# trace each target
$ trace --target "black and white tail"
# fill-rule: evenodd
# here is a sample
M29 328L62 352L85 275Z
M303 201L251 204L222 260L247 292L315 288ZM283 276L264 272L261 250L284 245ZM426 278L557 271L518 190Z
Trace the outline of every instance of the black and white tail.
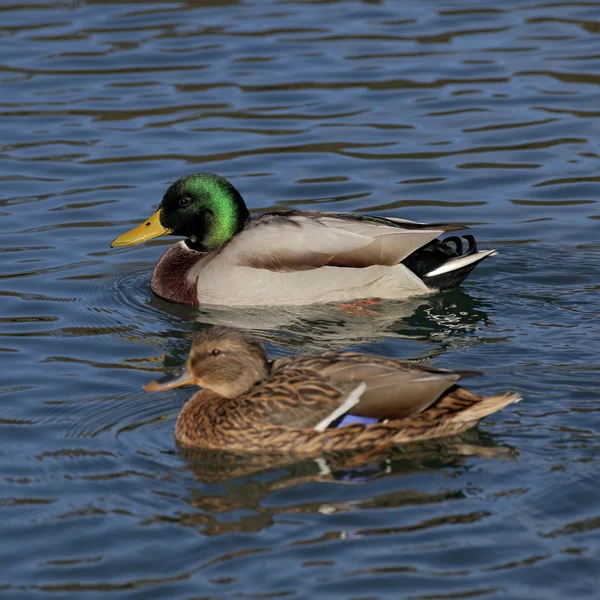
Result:
M423 275L423 280L428 287L440 290L444 290L451 289L459 285L471 272L477 265L480 262L486 258L497 254L497 250L488 250L484 251L478 251L473 254L450 259L439 267Z
M407 259L403 263L422 279L425 284L432 289L439 290L448 290L456 287L467 277L477 264L486 258L497 254L497 250L478 251L477 244L473 235L464 235L462 236L451 236L441 240L437 239L416 251ZM469 246L465 248L465 240Z

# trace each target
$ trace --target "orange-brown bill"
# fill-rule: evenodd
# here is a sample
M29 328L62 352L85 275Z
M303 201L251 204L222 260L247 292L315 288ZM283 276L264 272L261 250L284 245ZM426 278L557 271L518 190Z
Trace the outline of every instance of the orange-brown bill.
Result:
M148 392L163 391L186 385L192 385L197 384L196 378L191 369L189 361L188 361L159 379L146 384L143 389Z

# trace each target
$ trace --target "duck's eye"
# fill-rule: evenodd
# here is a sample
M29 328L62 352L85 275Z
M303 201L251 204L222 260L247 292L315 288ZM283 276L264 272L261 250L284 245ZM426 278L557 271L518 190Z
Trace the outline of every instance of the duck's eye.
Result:
M179 201L179 205L182 207L184 207L190 204L191 200L191 198L187 197L181 197Z
M213 356L217 356L222 353L221 352L219 349L213 349L211 353Z

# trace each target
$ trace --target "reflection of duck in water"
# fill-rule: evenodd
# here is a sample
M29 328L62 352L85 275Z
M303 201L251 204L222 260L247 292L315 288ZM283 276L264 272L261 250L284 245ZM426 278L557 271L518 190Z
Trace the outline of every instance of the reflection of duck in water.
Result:
M193 447L255 452L272 451L310 454L395 444L455 434L473 427L480 419L521 398L516 394L481 397L456 385L457 380L474 372L454 372L418 364L355 353L333 353L287 357L270 363L261 343L248 333L224 327L214 327L203 332L195 339L187 363L176 372L146 386L147 391L163 390L187 384L196 384L204 388L186 403L177 419L176 438L181 444Z
M393 337L402 337L403 321L413 315L417 309L431 306L427 298L413 298L401 301L382 301L369 308L362 314L350 314L342 312L336 304L316 304L303 306L251 307L193 307L170 303L154 296L150 301L153 306L181 319L207 325L224 325L240 329L248 330L265 342L271 342L292 351L299 347L308 352L319 352L347 347L347 345L379 340L382 335ZM413 328L410 328L410 337L414 335Z
M186 461L188 470L202 483L222 483L236 479L257 476L256 485L269 487L270 491L287 488L310 481L334 481L351 484L374 479L391 473L402 476L447 467L458 468L473 456L484 459L494 459L510 460L518 456L518 450L509 446L496 444L490 433L477 429L472 429L458 435L406 443L400 445L323 453L318 456L300 456L288 453L263 452L259 453L244 453L221 450L180 447L176 454ZM274 480L261 476L276 469L282 471Z
M342 349L350 345L379 342L381 337L432 342L441 349L477 343L479 338L468 334L492 322L480 300L461 289L457 290L424 298L412 298L404 300L384 300L353 314L342 312L337 304L316 304L297 307L282 306L274 307L194 307L171 303L152 295L150 302L153 307L177 318L175 332L180 330L180 320L208 325L222 325L249 330L263 341L272 343L289 351L318 352ZM178 348L176 352L179 356L183 350Z
M178 507L177 514L156 515L157 520L164 518L190 527L201 527L203 535L218 535L235 531L254 532L269 527L279 519L295 514L340 513L362 509L389 509L393 507L431 505L455 499L463 494L460 486L428 491L412 487L414 480L377 495L359 499L351 493L331 491L318 494L319 499L300 494L287 495L288 502L272 502L269 495L311 483L334 483L338 485L355 485L392 475L396 478L423 472L432 473L443 469L466 470L469 457L475 455L486 458L511 459L518 455L515 450L505 446L496 446L485 432L472 430L459 436L402 445L379 450L328 453L324 458L302 458L288 454L236 454L217 450L180 449L177 454L185 460L187 469L200 484L220 484L213 487L187 485L182 499L193 507L189 512ZM339 536L348 536L376 534L374 529L354 529L340 530ZM226 519L221 518L220 514L228 514Z
M395 218L385 218L365 215L308 211L287 211L266 213L252 220L241 195L225 178L202 172L179 179L167 190L156 212L144 223L114 240L112 246L131 246L165 234L181 235L187 238L171 247L160 259L153 272L151 288L159 297L181 304L234 306L273 305L299 305L327 302L345 302L362 298L400 299L453 288L460 284L481 260L493 254L494 250L478 251L474 236L452 236L440 241L439 236L465 227L454 224L422 224Z

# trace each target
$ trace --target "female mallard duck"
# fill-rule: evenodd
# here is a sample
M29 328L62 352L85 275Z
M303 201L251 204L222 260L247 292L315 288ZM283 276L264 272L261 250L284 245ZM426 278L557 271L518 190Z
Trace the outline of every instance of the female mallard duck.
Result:
M249 333L217 325L200 333L193 343L188 361L174 373L146 385L145 391L161 391L188 384L195 384L202 387L184 406L177 420L175 431L177 441L185 446L248 452L277 452L310 453L322 451L338 451L400 443L455 434L472 427L482 418L520 400L520 396L514 393L485 397L479 396L456 385L458 379L477 373L451 371L413 363L357 353L331 353L285 357L270 363L262 344Z
M469 235L437 239L440 234L466 228L455 224L428 225L399 219L352 214L305 211L286 211L265 213L251 220L242 196L226 179L213 174L201 173L180 178L167 190L156 212L144 223L114 240L110 246L131 246L166 234L186 236L185 240L178 242L163 254L153 272L151 286L154 293L163 299L184 304L249 305L296 305L367 298L401 299L456 287L482 259L494 254L495 250L477 251L475 239Z

